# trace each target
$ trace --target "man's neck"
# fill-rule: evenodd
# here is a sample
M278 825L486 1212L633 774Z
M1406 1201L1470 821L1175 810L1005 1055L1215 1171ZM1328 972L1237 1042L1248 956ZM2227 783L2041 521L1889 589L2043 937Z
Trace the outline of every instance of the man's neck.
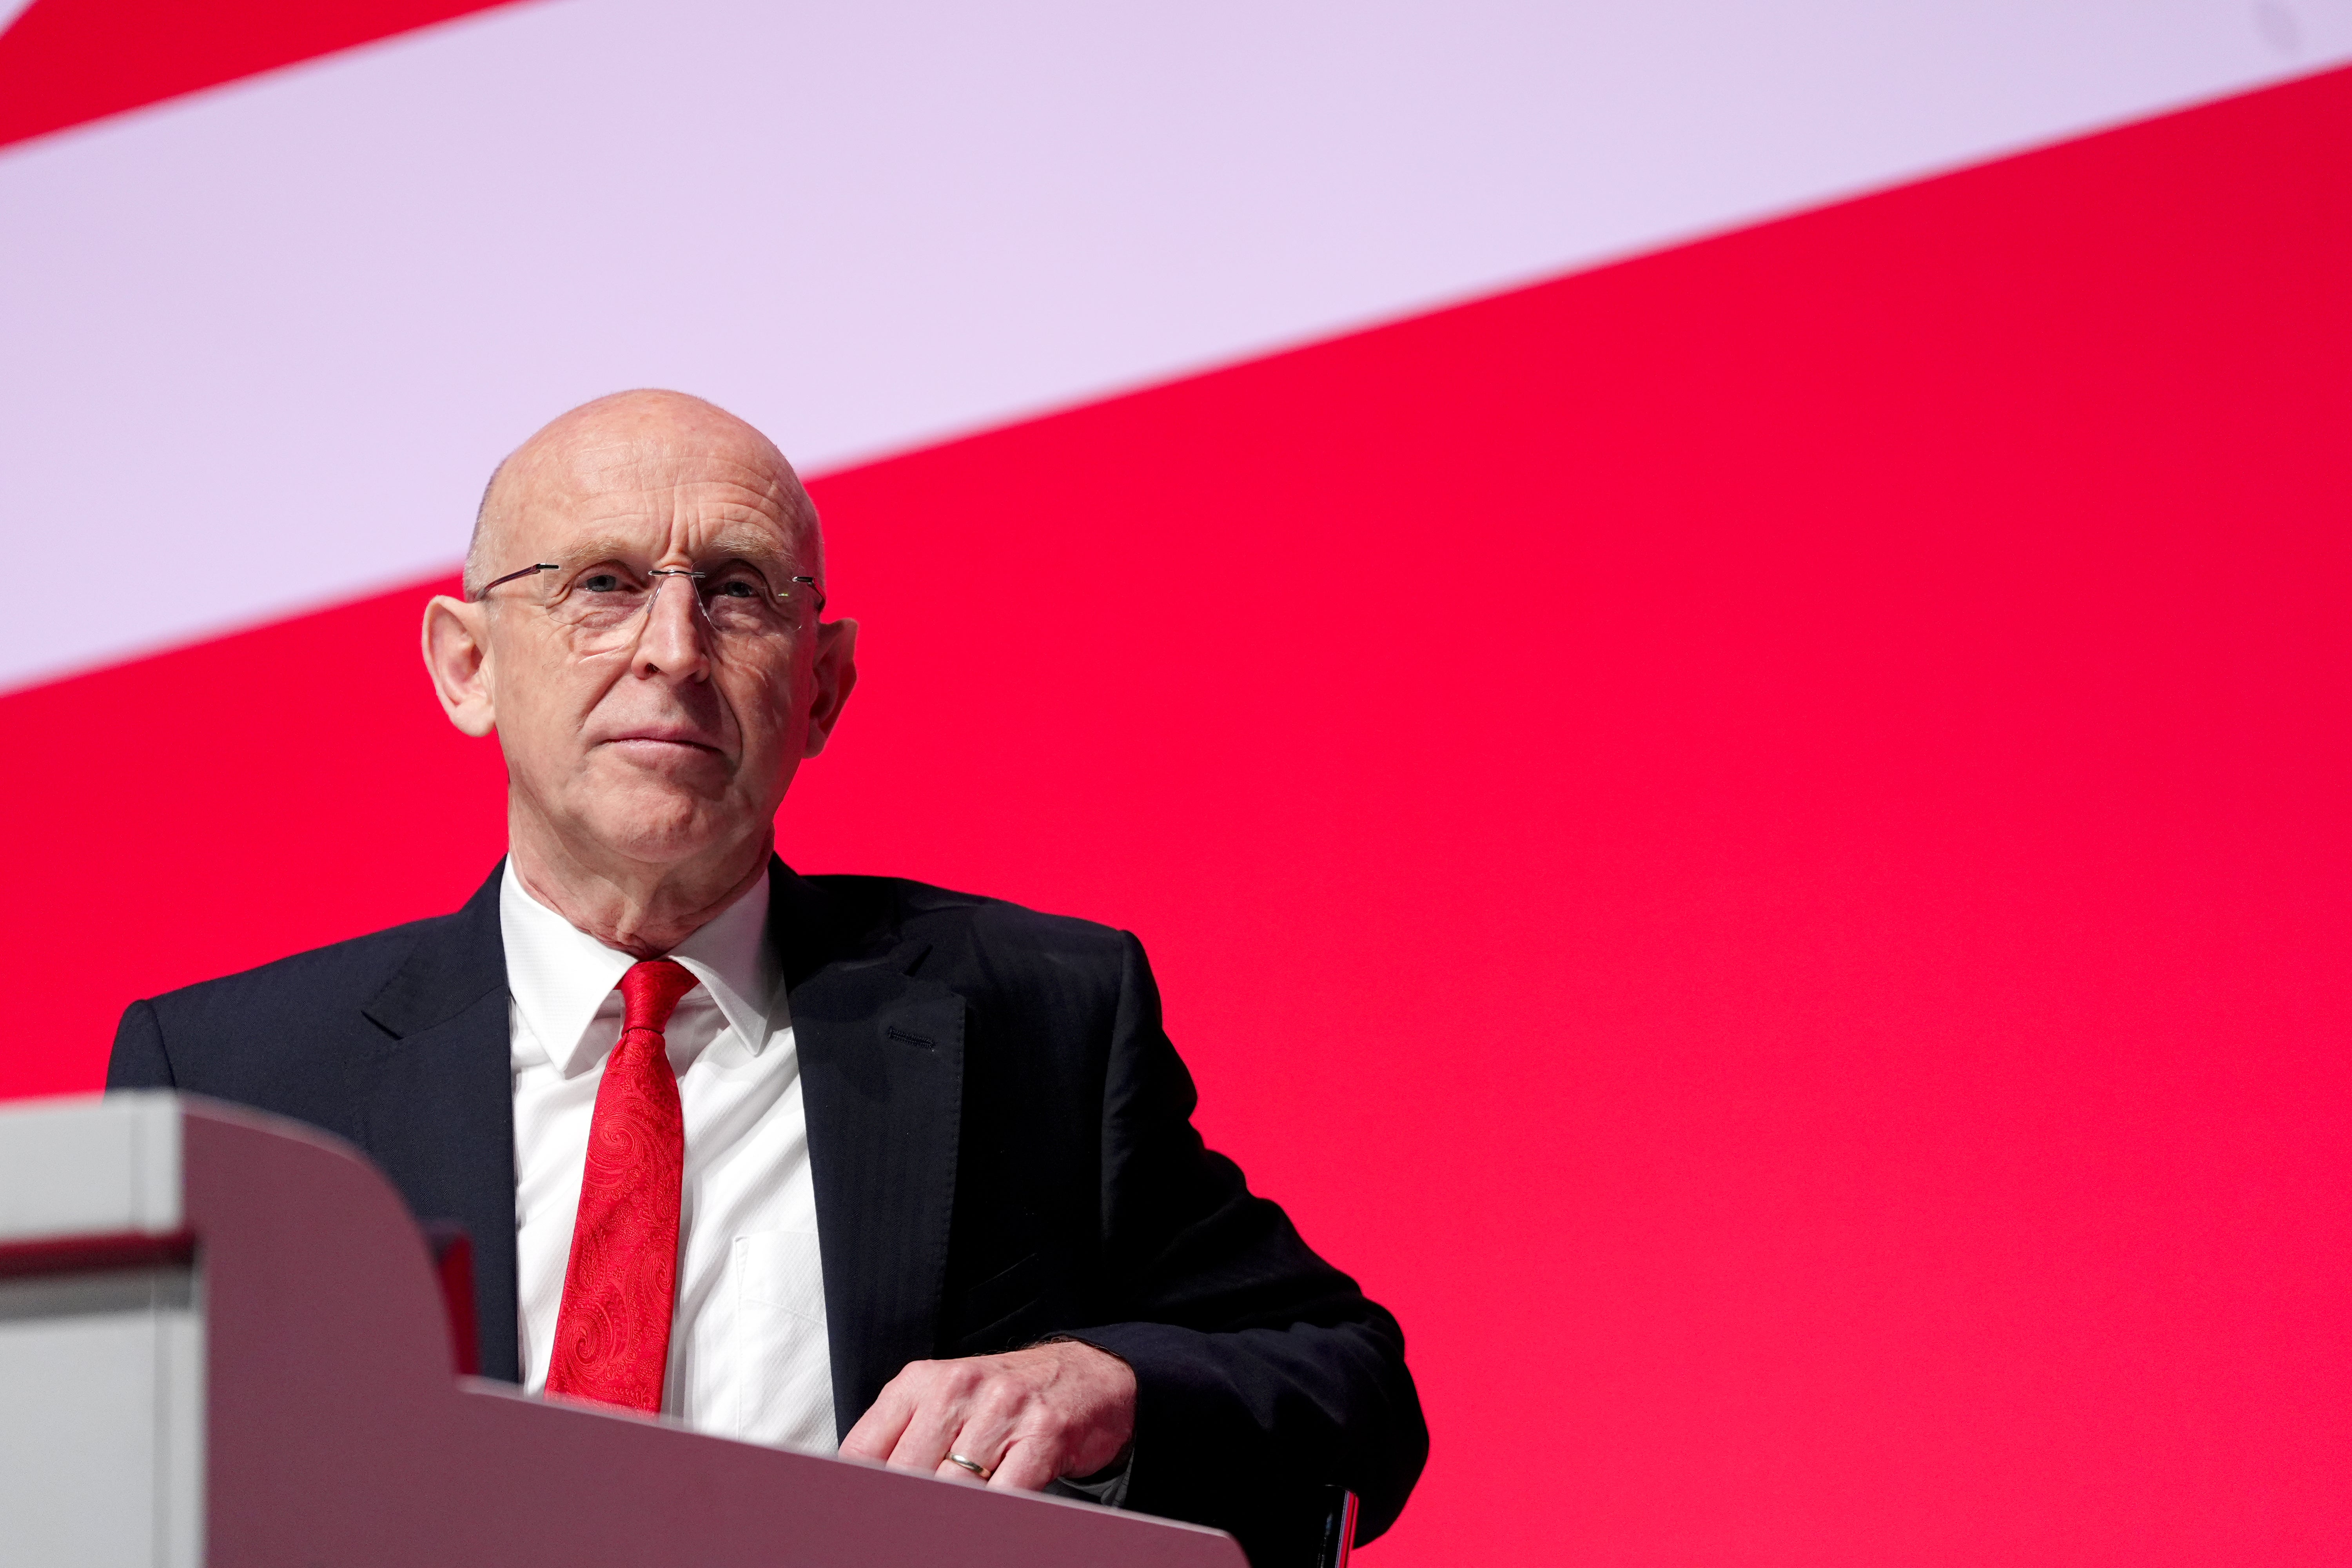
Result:
M663 956L724 910L759 880L773 851L767 837L717 864L663 867L592 865L537 841L535 835L512 834L510 858L520 884L535 899L604 945L645 958Z

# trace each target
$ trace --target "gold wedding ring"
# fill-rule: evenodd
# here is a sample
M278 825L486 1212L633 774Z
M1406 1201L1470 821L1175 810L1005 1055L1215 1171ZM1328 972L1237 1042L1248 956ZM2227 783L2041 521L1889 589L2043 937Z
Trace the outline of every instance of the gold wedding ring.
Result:
M950 1462L969 1471L982 1481L987 1481L992 1475L992 1469L961 1454L951 1452L947 1458Z

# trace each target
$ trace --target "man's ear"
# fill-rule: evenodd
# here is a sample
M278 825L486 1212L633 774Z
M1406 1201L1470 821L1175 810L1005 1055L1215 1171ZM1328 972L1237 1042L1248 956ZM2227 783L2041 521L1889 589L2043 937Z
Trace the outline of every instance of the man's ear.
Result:
M479 739L495 730L495 714L488 677L487 606L436 595L425 607L422 635L423 655L436 693L451 722L464 733Z
M854 659L858 623L851 618L820 625L814 663L814 692L803 758L813 758L822 752L857 679Z

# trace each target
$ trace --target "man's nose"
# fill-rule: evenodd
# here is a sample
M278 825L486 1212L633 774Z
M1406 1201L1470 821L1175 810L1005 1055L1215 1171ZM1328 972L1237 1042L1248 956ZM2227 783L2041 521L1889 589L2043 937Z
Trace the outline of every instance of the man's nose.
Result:
M666 674L680 678L698 677L708 671L709 629L693 578L684 573L658 573L635 650L635 666L638 675Z

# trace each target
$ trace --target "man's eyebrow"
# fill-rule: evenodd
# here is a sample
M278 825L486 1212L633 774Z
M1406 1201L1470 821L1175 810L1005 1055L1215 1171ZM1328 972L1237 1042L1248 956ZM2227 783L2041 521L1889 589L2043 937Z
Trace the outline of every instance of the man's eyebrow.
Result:
M720 531L711 541L706 552L711 556L730 556L782 563L793 560L798 552L766 532L729 529Z

